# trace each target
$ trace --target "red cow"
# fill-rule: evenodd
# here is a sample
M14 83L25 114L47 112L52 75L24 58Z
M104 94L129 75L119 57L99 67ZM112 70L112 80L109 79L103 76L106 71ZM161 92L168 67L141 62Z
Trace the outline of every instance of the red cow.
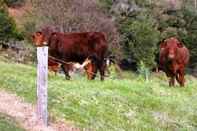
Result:
M94 79L98 69L99 71L101 76L101 80L104 80L104 75L106 66L105 59L108 47L105 36L103 33L99 32L93 32L75 33L65 34L57 32L51 33L49 34L51 35L47 35L46 36L44 32L36 32L33 36L33 40L36 46L41 46L45 45L49 47L49 55L66 62L77 62L81 64L85 61L86 57L91 59L91 71L92 71L90 79ZM62 68L64 71L67 79L71 78L68 74L67 70L64 69L66 68Z
M189 61L189 52L187 48L176 38L174 36L163 41L160 45L160 55L159 60L160 68L165 72L168 77L170 77L169 86L174 86L175 84L175 78L181 86L184 86L185 80L184 76L185 72L185 68Z

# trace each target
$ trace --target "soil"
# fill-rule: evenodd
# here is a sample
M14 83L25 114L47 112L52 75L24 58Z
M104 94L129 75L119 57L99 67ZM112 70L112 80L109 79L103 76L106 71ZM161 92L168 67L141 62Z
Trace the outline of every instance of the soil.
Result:
M49 125L47 126L43 125L45 124L40 123L36 116L36 106L32 104L26 102L14 94L10 93L9 93L6 91L0 91L0 112L9 116L13 118L18 122L21 127L28 131L78 131L80 130L72 125L73 124L62 122L64 121L53 122L49 121Z

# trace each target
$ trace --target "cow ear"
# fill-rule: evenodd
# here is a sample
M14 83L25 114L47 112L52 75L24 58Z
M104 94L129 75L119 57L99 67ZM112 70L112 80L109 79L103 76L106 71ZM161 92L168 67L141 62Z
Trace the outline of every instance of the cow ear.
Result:
M179 48L182 48L183 46L184 45L180 42L177 43L177 44Z

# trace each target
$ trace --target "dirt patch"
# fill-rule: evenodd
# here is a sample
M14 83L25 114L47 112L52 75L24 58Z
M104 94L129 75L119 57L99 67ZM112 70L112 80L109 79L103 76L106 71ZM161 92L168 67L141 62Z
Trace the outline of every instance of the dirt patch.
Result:
M22 127L28 131L79 131L79 129L74 127L73 125L62 122L54 122L56 123L49 122L49 126L45 126L38 121L36 115L36 107L33 105L25 102L20 98L15 95L4 91L0 91L0 112L8 115L11 117L13 117L20 125Z

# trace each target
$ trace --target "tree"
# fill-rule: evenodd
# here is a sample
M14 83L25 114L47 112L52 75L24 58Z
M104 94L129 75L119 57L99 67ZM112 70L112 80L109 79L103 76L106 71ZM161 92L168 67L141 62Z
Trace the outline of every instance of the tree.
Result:
M22 39L22 36L18 31L16 27L15 21L8 15L8 13L5 3L1 0L0 1L0 44L6 44L7 41L10 41L8 40L12 38L17 39Z
M155 60L154 62L155 57L155 53L157 48L157 44L159 40L159 31L156 30L152 21L150 21L146 18L142 20L135 20L133 21L129 20L125 22L122 23L121 31L124 38L125 47L124 47L126 52L126 56L136 60L134 61L136 61L139 66L142 61L144 63L146 67L150 68L154 66L155 64Z
M25 2L25 0L4 0L4 2L5 2L7 6L11 7L15 7L22 6Z

